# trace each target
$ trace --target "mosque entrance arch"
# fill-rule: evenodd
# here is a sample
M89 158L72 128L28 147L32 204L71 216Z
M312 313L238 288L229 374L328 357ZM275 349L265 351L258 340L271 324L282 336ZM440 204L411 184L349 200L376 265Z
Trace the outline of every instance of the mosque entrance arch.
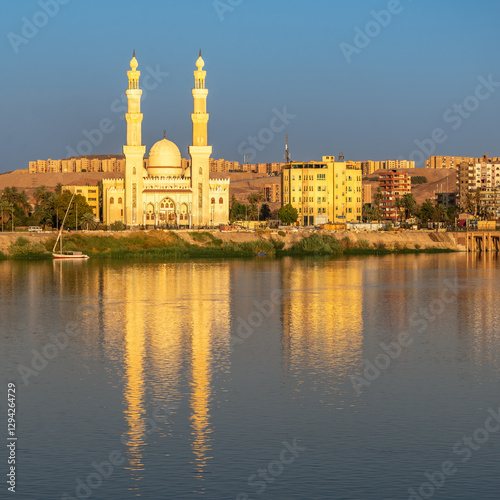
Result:
M159 204L159 225L176 225L175 205L174 201L169 198L164 198Z

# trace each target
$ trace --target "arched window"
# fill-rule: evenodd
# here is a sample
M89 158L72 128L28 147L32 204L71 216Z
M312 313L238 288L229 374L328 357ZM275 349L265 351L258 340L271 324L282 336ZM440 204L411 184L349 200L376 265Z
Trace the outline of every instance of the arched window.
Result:
M109 201L110 204L114 204L114 199L112 196Z
M219 204L223 204L224 202L222 197L220 197L219 200Z
M200 166L199 173L200 176L203 175L203 171L201 167Z
M215 198L212 198L211 200L211 204L215 204Z
M122 204L123 202L122 198L120 198L122 197L118 198L118 204Z
M136 167L134 167L133 170L133 175L136 175Z

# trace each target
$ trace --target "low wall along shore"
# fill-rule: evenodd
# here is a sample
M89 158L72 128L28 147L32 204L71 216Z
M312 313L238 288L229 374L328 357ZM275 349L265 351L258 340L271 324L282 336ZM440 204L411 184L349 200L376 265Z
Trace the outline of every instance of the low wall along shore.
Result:
M364 232L342 231L329 232L325 231L286 231L284 235L275 231L259 231L255 232L237 231L224 232L212 230L202 232L209 233L216 239L237 244L260 241L265 241L269 242L279 240L284 242L283 250L288 250L301 240L314 234L330 234L340 241L345 241L347 237L354 245L360 243L366 247L368 242L370 248L379 248L383 247L389 250L405 248L410 249L435 249L459 251L466 251L466 237L465 233L426 231L368 231ZM48 240L53 240L58 233L52 232L33 233L23 232L7 233L0 233L0 252L8 255L9 246L21 236L27 239L32 243L39 243L46 244ZM83 237L105 237L124 238L147 233L146 231L121 231L117 232L105 231L92 231L88 232L78 232ZM204 247L203 241L195 237L198 232L186 230L175 231L176 236L187 243ZM64 233L69 237L76 232ZM158 231L151 231L151 234L158 234Z

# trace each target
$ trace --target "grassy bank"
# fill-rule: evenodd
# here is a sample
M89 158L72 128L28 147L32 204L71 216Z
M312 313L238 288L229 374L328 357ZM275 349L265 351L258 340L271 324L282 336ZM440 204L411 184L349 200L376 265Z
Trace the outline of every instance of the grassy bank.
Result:
M174 260L248 258L263 255L274 257L291 256L324 256L335 257L361 255L377 255L452 252L453 250L428 246L422 248L416 243L411 248L404 244L395 243L389 246L381 240L373 243L361 239L357 240L351 239L347 236L341 239L332 234L311 234L302 238L289 239L285 250L287 239L284 234L256 233L253 239L245 241L234 241L231 236L208 232L188 232L180 234L174 232L152 231L148 232L104 234L80 233L64 235L64 250L81 251L95 259L126 259L170 261ZM42 243L21 237L9 246L8 251L0 255L0 259L50 259L55 237L47 239ZM225 239L217 238L216 234Z

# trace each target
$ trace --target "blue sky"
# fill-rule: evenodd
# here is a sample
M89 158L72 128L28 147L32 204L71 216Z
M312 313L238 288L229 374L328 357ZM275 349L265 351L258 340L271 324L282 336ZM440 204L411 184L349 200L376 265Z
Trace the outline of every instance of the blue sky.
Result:
M126 71L134 48L143 78L150 73L149 90L143 101L143 142L149 149L167 130L167 137L178 145L185 158L191 137L193 71L200 47L203 51L208 87L209 141L214 147L213 157L242 162L244 151L256 162L282 161L286 133L294 160L313 160L343 151L347 159L422 158L428 150L434 154L499 156L500 71L498 63L500 3L492 0L269 0L3 0L0 26L3 69L0 87L2 98L1 128L2 146L0 172L27 167L28 160L66 157L73 151L97 154L119 154L126 136L121 97L127 87ZM104 123L105 134L94 132ZM285 113L285 121L271 120Z

